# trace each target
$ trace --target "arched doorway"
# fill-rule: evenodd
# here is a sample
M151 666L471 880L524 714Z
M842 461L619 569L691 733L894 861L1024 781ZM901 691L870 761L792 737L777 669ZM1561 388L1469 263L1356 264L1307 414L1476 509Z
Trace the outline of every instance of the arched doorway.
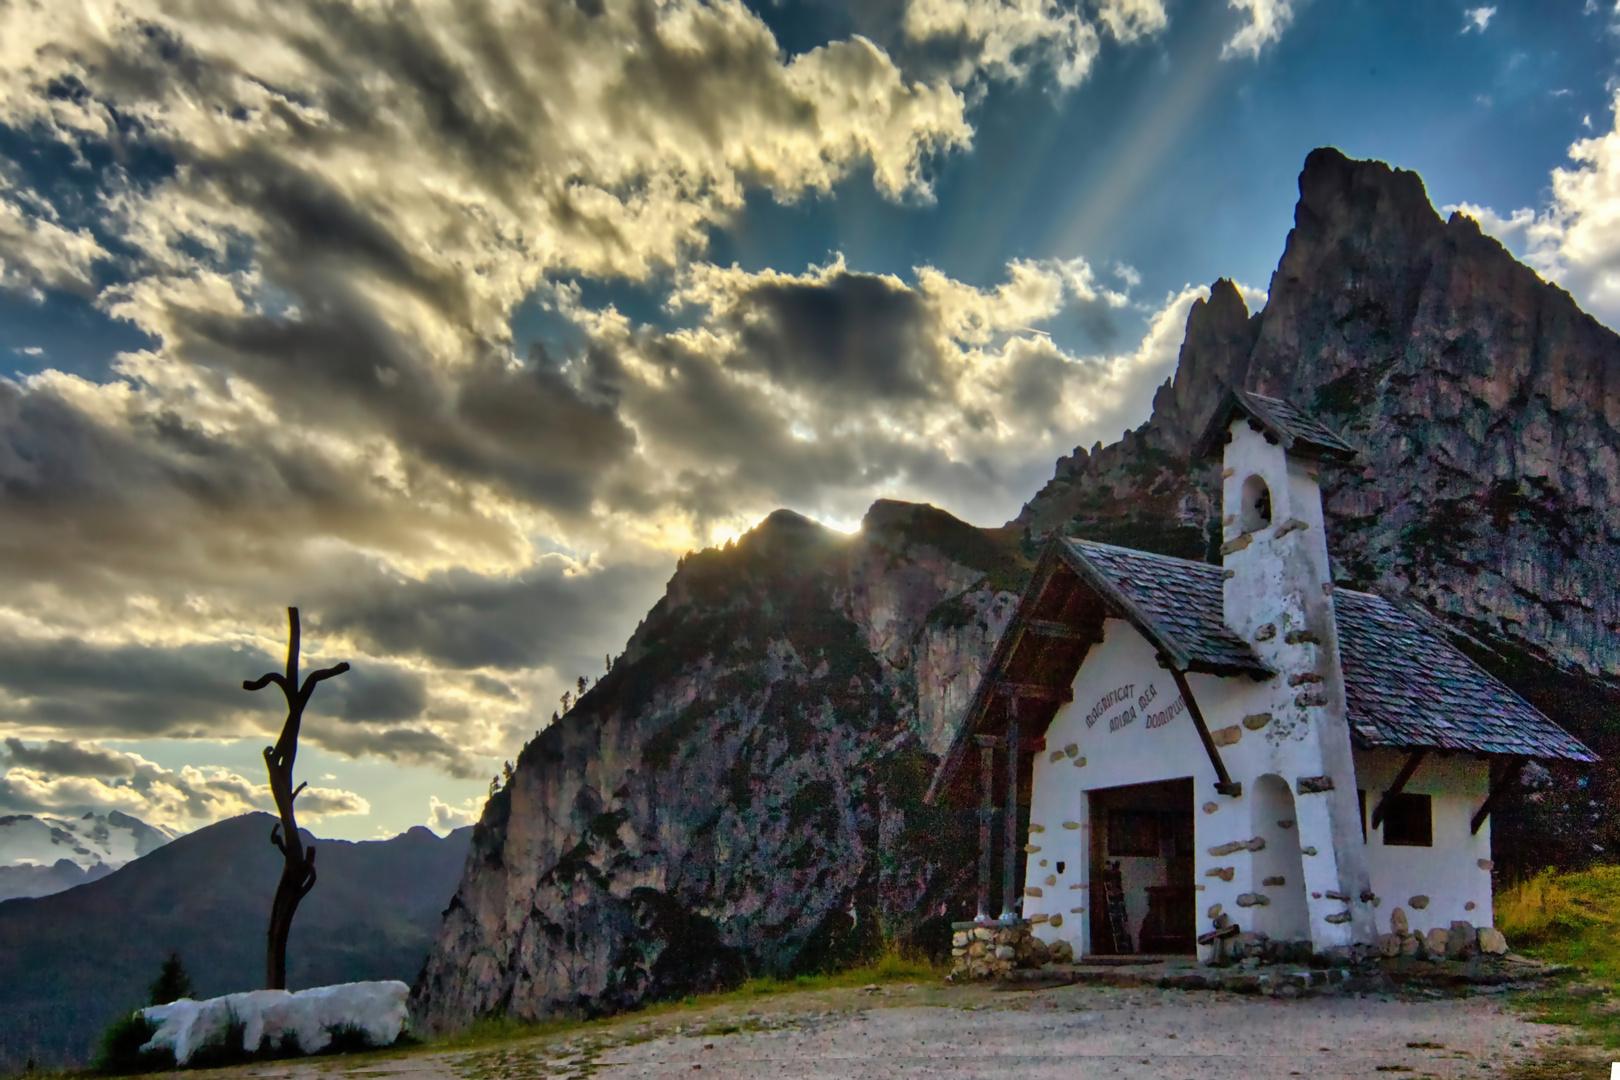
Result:
M1303 871L1302 855L1293 794L1287 782L1278 775L1267 773L1253 783L1252 824L1254 835L1265 840L1265 847L1253 855L1254 891L1266 897L1269 902L1250 909L1254 929L1278 941L1309 941L1311 937L1310 922Z

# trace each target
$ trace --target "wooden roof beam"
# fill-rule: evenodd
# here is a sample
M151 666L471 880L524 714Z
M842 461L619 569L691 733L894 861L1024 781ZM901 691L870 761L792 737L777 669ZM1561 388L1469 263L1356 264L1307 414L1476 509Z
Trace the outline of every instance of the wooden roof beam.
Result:
M1044 619L1030 619L1026 625L1027 631L1041 637L1072 641L1085 641L1089 642L1099 640L1099 636L1092 630L1075 627L1063 622Z
M1508 759L1490 790L1485 801L1471 819L1470 826L1471 835L1476 834L1485 820L1511 788L1528 759L1522 756L1515 756Z
M1371 817L1371 828L1376 829L1382 824L1389 802L1402 792L1427 753L1427 748L1419 748L1411 752L1390 786L1383 794L1373 811Z
M1003 681L996 683L996 691L1017 698L1055 701L1064 704L1073 702L1074 698L1072 685L1054 686L1032 683Z

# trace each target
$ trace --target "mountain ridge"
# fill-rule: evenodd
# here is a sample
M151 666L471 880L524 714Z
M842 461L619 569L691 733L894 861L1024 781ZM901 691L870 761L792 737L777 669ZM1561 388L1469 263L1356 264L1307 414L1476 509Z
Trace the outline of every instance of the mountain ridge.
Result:
M179 951L201 998L263 986L266 921L281 859L268 840L274 817L257 812L219 822L180 837L94 881L45 897L0 901L0 1016L0 1073L18 1070L30 1059L47 1068L87 1065L100 1033L119 1015L146 1003L147 987L171 952ZM289 945L289 985L295 989L361 979L414 979L464 866L470 826L441 839L419 826L390 840L357 843L313 838L320 851L320 881L300 907Z

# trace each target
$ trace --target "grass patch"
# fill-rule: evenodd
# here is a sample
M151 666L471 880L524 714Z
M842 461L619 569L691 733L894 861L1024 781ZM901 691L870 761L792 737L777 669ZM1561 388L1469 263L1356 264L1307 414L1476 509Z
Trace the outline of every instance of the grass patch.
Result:
M750 978L733 990L684 997L660 1002L651 1002L628 1012L593 1018L559 1017L538 1021L527 1021L508 1016L482 1018L463 1032L422 1043L420 1050L472 1049L521 1040L548 1039L596 1031L621 1023L746 1004L779 995L865 987L874 984L941 982L947 969L890 951L872 963L828 974L804 975L784 979L772 977ZM710 1034L725 1034L717 1028Z
M1590 976L1610 985L1620 982L1620 866L1603 866L1579 872L1563 873L1548 870L1499 894L1495 901L1496 923L1517 950L1543 960L1580 966Z
M1574 1080L1586 1077L1609 1077L1609 1062L1620 1058L1620 952L1620 866L1602 866L1570 873L1547 870L1498 894L1495 899L1496 923L1517 951L1547 962L1570 965L1577 969L1546 988L1518 998L1516 1003L1538 1022L1565 1025L1575 1030L1566 1044L1552 1047L1511 1073L1515 1080Z

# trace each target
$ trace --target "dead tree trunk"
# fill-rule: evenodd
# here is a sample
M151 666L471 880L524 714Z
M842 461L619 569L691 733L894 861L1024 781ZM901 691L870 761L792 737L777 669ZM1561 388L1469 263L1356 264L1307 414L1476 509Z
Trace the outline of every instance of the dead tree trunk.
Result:
M284 865L272 905L268 933L266 989L286 989L286 947L292 921L298 905L316 883L315 846L302 844L294 813L294 800L308 783L293 787L292 778L302 714L318 683L349 670L347 662L309 673L300 688L298 680L300 629L298 608L288 607L289 643L285 674L273 672L242 684L245 690L256 691L273 683L280 687L287 701L288 715L277 743L263 751L272 793L280 820L272 829L270 842L282 852Z

